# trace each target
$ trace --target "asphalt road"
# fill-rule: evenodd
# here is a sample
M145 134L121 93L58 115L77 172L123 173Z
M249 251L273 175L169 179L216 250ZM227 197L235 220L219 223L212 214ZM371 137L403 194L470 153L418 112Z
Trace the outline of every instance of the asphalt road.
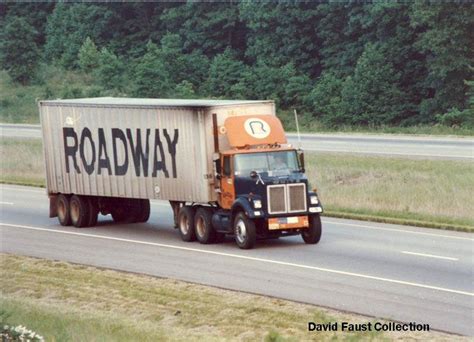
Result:
M378 317L407 322L428 323L432 329L468 335L474 335L473 322L473 254L474 240L471 234L327 218L323 218L323 236L319 245L305 245L299 236L259 242L255 250L239 250L230 238L224 243L209 245L182 242L173 228L171 210L166 202L152 201L152 215L149 223L115 225L109 216L102 218L98 227L81 229L60 226L55 219L48 219L48 202L44 189L3 185L0 192L1 213L0 226L1 252L11 253L66 261L178 279L230 289L256 293Z
M399 135L327 134L301 134L301 147L307 151L332 152L353 153L373 155L380 155L425 158L457 159L466 160L474 160L474 139L470 138L438 137L427 137ZM41 136L39 125L0 124L0 137L40 138ZM299 146L296 134L291 133L287 135L289 142L295 146Z

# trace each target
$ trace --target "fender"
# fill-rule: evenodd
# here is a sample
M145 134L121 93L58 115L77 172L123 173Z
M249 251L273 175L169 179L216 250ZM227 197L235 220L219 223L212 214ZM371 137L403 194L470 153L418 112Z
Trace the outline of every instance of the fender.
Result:
M231 221L232 223L235 216L235 214L239 211L244 211L246 214L248 218L253 219L257 217L255 216L254 215L254 210L250 201L249 200L248 195L243 195L245 196L239 196L234 202L231 208Z

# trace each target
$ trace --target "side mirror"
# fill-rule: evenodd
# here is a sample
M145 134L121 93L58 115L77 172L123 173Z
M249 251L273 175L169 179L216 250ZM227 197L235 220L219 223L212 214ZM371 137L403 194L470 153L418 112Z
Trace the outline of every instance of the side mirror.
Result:
M300 167L301 172L305 173L305 167L304 152L302 150L298 150L298 155L299 159Z
M256 178L257 176L257 172L255 171L251 171L250 174L251 179L252 178Z

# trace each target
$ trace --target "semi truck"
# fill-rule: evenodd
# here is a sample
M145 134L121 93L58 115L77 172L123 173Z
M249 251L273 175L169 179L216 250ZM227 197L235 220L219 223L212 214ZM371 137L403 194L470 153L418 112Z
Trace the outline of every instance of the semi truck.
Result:
M57 217L61 225L82 228L96 225L99 214L110 215L116 223L145 223L150 217L150 200L166 200L170 203L176 228L184 241L197 241L207 244L223 240L227 236L234 236L237 246L243 249L253 248L257 240L300 234L307 245L319 243L322 231L320 214L324 211L315 188L311 188L306 176L303 151L288 144L282 124L275 114L274 101L149 99L102 97L96 98L39 101L39 109L41 122L50 217Z

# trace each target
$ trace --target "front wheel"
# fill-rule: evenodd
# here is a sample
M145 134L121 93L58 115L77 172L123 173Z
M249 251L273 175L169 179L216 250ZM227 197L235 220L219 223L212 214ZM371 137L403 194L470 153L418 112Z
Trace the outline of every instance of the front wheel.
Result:
M234 233L236 242L239 248L244 249L252 249L256 242L256 230L255 223L246 216L244 212L241 212L236 215L234 222Z
M320 240L322 232L322 226L321 222L320 215L313 215L309 217L309 227L303 230L301 234L303 239L306 244L317 244Z

